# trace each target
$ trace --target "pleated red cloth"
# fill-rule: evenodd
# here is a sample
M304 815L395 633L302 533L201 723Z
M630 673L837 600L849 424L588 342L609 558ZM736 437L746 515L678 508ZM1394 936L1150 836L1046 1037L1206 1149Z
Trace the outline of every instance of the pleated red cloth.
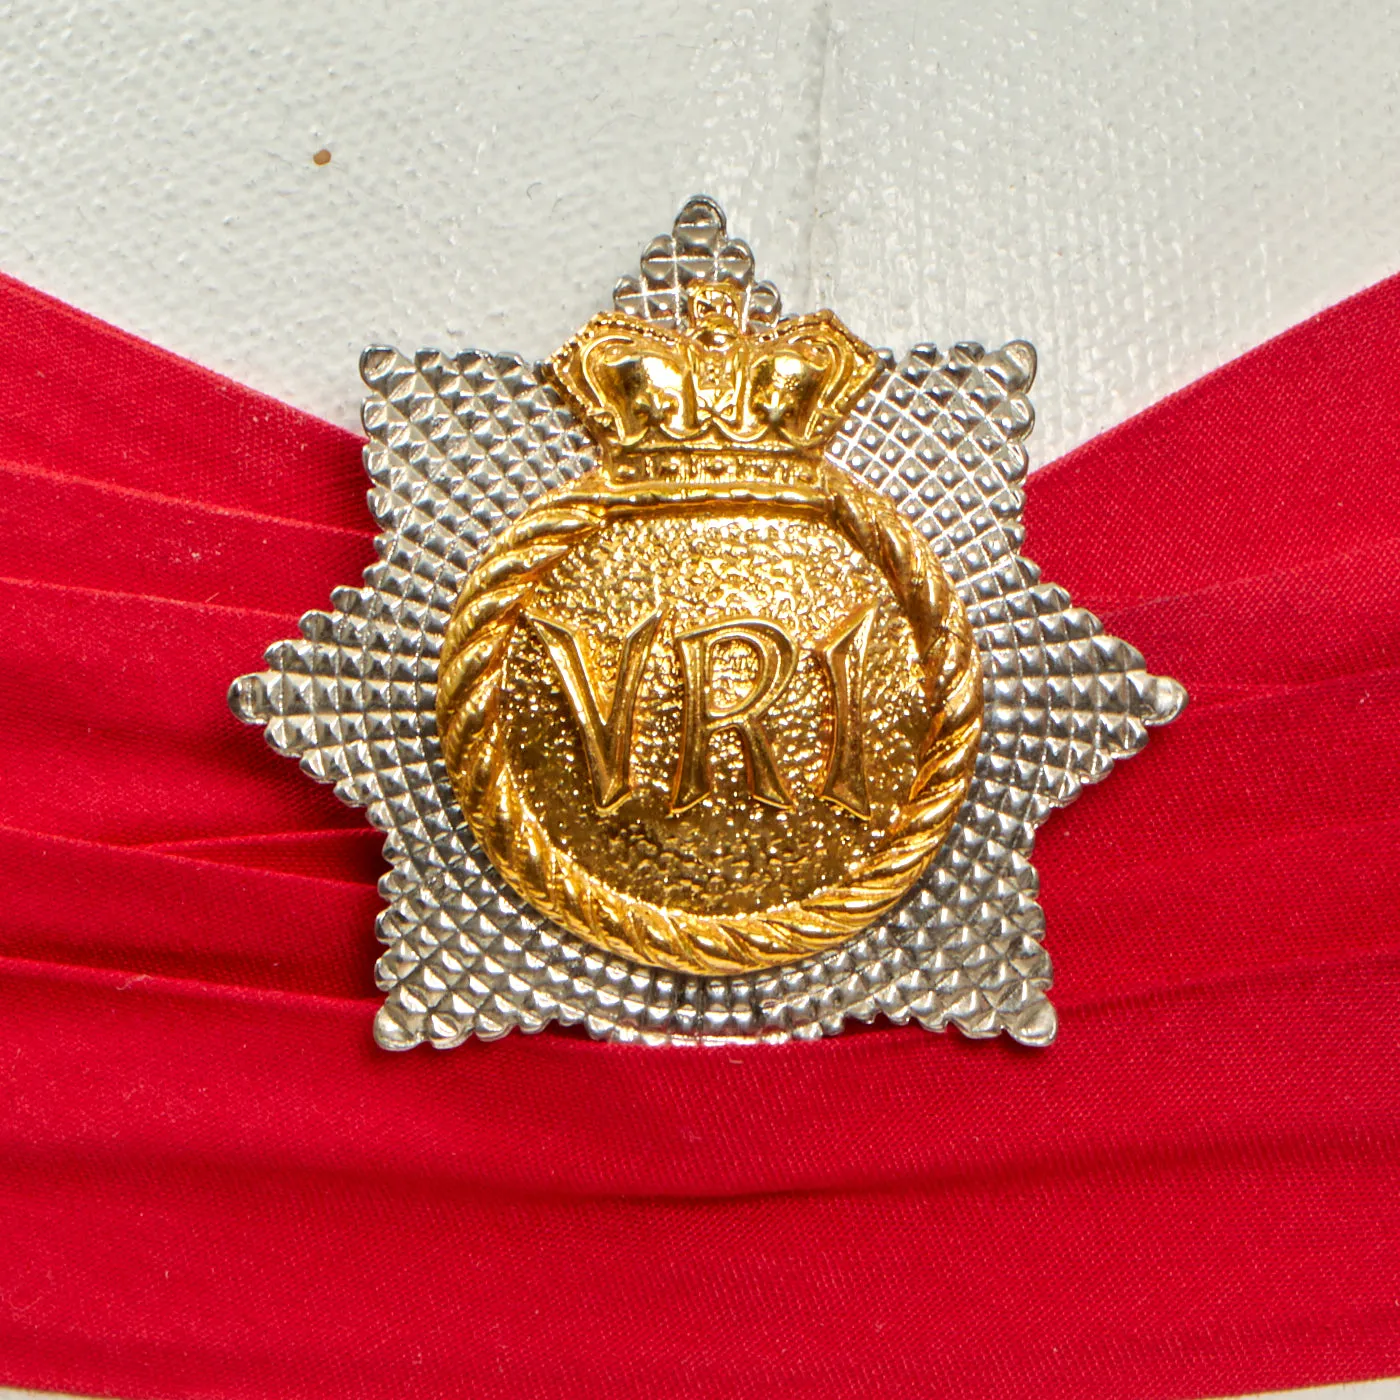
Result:
M12 282L0 282L0 453L5 642L0 681L0 1383L124 1397L752 1397L1166 1397L1216 1395L1400 1372L1400 278L1326 312L1031 478L1026 552L1193 696L1187 714L1045 828L1037 849L1063 1028L1049 1052L884 1026L797 1046L652 1050L601 1045L563 1031L394 1057L372 1045L379 836L228 714L227 684L373 558L359 439L190 365Z

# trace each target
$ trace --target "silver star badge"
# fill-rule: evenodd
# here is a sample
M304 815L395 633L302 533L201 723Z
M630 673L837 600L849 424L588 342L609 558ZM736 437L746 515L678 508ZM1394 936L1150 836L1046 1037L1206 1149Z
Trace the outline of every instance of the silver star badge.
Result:
M363 355L365 450L380 561L266 653L267 670L234 681L230 707L386 834L378 983L387 996L374 1023L378 1043L393 1050L581 1022L596 1037L646 1043L810 1039L877 1017L1045 1047L1057 1033L1031 850L1037 826L1178 714L1187 697L1178 682L1148 674L1140 657L1019 555L1035 354L1029 345L914 347L901 361L869 351L828 314L780 321L777 290L754 279L752 256L712 200L695 197L642 255L640 275L622 279L593 339L541 367L508 355L369 349ZM699 491L684 452L738 443L743 461L857 478L849 491L918 556L928 546L954 591L942 637L962 618L980 665L981 725L967 754L966 780L907 892L870 895L867 862L848 882L878 913L839 937L831 902L788 923L820 949L797 957L790 942L743 971L686 970L738 967L732 947L653 956L632 924L585 938L605 917L571 886L574 854L525 849L515 829L482 840L481 803L513 794L500 758L488 773L450 772L440 732L439 663L451 648L454 686L505 666L507 643L542 658L546 642L594 734L591 764L617 735L623 650L606 725L572 633L557 619L525 613L516 592L482 594L480 562L505 540L533 584L550 566L527 519L596 532L601 509L644 514L656 501L620 475L603 495L588 485L610 459L690 475L672 494ZM660 670L689 684L707 638L749 651L749 699L687 699L689 721L738 740L735 797L760 819L781 822L792 784L773 768L766 792L755 785L759 688L772 700L801 667L779 624L750 616L685 632L660 608L637 630ZM864 614L811 653L811 675L845 676ZM510 682L481 680L465 701L470 736L497 721ZM863 796L833 798L835 757L814 751L805 771L826 771L831 830L860 821ZM725 800L700 750L690 770L699 811ZM462 612L476 606L490 644L460 663ZM493 840L519 860L509 882L484 851ZM763 487L784 510L801 492L780 475ZM584 763L566 754L555 768L585 791ZM625 765L598 811L611 813L627 793ZM685 820L674 789L657 822ZM523 621L502 641L503 598ZM895 821L882 850L909 839Z

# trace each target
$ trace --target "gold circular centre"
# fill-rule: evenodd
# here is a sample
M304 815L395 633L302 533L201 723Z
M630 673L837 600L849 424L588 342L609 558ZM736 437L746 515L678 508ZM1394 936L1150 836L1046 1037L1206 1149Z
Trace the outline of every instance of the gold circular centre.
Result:
M632 898L702 914L750 913L780 906L839 881L850 863L888 837L891 819L909 792L930 718L911 629L885 580L848 542L828 526L804 520L731 516L620 519L567 557L538 588L529 609L572 629L591 653L592 669L606 704L617 682L622 640L649 616L660 618L637 688L627 797L612 812L599 812L579 726L556 668L535 628L517 627L506 659L502 712L506 749L523 798L543 823L551 841L614 889ZM767 740L790 803L784 809L753 795L745 737L738 728L716 728L704 741L709 791L698 803L676 814L673 798L682 751L686 679L676 639L708 625L760 618L778 626L794 645L793 676L754 724ZM863 818L822 795L835 724L833 685L819 650L850 618L873 606L874 614L862 664L864 724L860 735L869 817ZM759 668L759 655L740 629L711 647L708 676L694 677L711 712L734 709L751 693Z
M542 912L600 947L677 972L730 973L787 962L841 941L892 909L923 873L950 828L971 779L981 721L981 669L965 612L930 550L879 498L843 476L803 483L622 484L589 477L539 503L501 536L469 580L454 611L439 663L438 731L450 778L471 830L508 882Z

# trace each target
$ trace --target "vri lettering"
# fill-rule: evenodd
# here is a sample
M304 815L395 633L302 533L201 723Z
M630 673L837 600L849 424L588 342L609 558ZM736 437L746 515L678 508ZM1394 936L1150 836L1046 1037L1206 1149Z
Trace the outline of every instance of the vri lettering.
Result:
M672 785L671 812L679 815L701 802L711 790L710 754L714 737L729 731L738 739L750 795L777 810L792 808L791 792L778 768L765 718L791 684L797 667L798 644L780 625L761 618L745 617L712 623L674 637L682 686L679 752ZM615 811L630 795L629 769L638 692L662 616L655 612L641 621L621 640L615 684L604 702L587 643L576 628L539 614L525 615L553 664L580 735L598 812ZM859 817L869 818L864 762L863 667L876 611L873 603L853 615L814 651L823 667L831 704L832 734L820 796ZM742 697L720 701L715 684L715 656L729 643L747 647L755 656L757 670Z

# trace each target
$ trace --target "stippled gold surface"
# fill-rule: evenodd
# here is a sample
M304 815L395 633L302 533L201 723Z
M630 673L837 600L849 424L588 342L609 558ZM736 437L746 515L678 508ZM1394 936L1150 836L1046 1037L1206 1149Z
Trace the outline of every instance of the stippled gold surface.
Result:
M933 554L885 502L834 469L816 487L742 481L615 483L602 471L542 500L503 535L462 590L440 657L437 711L443 754L464 815L490 859L513 886L542 912L599 946L677 972L727 973L785 962L839 942L895 906L922 874L950 828L971 780L981 722L981 671L967 616ZM760 782L734 736L720 725L704 745L710 791L698 802L681 801L682 715L695 705L682 660L689 624L732 626L778 637L793 661L760 725L777 784ZM861 729L866 815L832 796L836 686L830 648L873 608L851 716ZM716 715L758 690L761 648L720 643L701 680L704 711ZM597 727L625 710L614 693L628 633L646 638L646 662L636 673L635 726L624 745ZM586 690L595 710L591 740L579 696Z
M506 662L502 709L506 748L522 794L557 845L622 893L660 905L709 914L752 912L785 904L841 880L849 864L889 836L891 819L910 792L930 718L913 634L888 585L868 561L831 527L810 520L693 514L617 520L563 560L534 593L530 609L566 623L590 639L596 672L605 691L614 685L621 639L651 613L662 617L639 690L631 764L631 796L612 813L598 813L576 725L544 646L528 628L515 630ZM777 763L791 791L792 809L777 810L750 795L739 739L730 731L718 733L709 745L713 791L697 807L672 816L671 793L680 739L681 678L673 638L709 622L748 617L769 618L798 642L795 676L766 717ZM867 725L863 737L872 819L864 820L819 796L832 741L833 711L829 681L815 649L851 615L872 602L878 608L863 670ZM752 649L732 644L718 651L712 678L717 704L736 704L750 689L757 663Z

